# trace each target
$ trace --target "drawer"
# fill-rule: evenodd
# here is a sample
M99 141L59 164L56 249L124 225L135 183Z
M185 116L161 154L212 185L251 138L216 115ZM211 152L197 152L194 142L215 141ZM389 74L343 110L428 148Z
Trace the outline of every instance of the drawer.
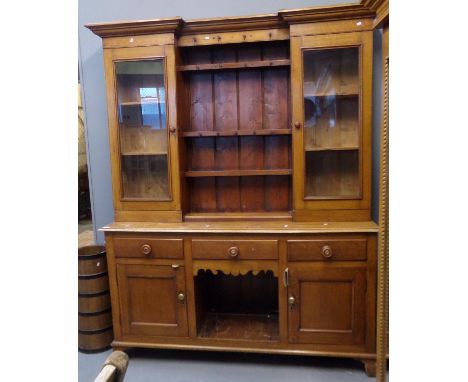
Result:
M278 240L192 240L192 259L217 259L221 260L236 259L242 260L257 259L278 259Z
M367 240L363 238L358 238L354 239L333 239L301 240L288 240L288 261L324 261L328 260L345 261L365 261L367 256Z
M136 258L146 258L159 259L157 258L179 259L183 259L183 239L169 238L165 239L161 238L129 238L113 238L114 249L115 257Z

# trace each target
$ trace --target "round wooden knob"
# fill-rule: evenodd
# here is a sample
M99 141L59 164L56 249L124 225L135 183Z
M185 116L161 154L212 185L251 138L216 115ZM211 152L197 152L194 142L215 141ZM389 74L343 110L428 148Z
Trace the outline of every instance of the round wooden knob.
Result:
M296 129L300 129L301 125L302 124L298 121L297 120L294 124L294 125Z
M237 257L239 254L239 248L234 246L235 247L230 247L228 250L229 256L233 258Z
M145 244L141 246L141 252L145 255L149 255L152 251L152 249L150 245L149 244Z
M183 294L182 292L178 294L177 298L180 302L184 302L185 298L184 292Z
M175 134L176 132L176 127L170 127L170 129L169 129L171 134Z
M331 258L333 254L332 248L328 245L324 245L321 249L321 253L323 257L327 258Z

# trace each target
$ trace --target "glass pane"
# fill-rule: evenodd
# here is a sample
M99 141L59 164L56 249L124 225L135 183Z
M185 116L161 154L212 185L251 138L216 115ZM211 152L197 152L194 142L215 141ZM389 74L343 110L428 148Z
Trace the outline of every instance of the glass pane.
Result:
M115 64L117 81L118 109L121 152L123 197L159 200L170 200L168 173L168 139L166 121L166 93L165 88L163 59L149 61L137 61L119 62Z
M357 198L360 193L359 162L360 136L360 89L359 66L359 48L348 48L317 50L308 50L304 52L304 136L306 172L305 191L305 198Z

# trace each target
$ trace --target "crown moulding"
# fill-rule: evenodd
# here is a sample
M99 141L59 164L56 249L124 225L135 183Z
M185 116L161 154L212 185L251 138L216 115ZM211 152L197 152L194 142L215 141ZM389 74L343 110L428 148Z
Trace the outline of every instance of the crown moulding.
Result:
M178 33L182 27L184 22L181 17L168 18L147 20L129 21L111 22L87 24L85 27L91 30L95 34L102 38L111 37L115 37L133 35L141 35L159 33Z
M269 29L280 28L287 28L288 24L277 14L266 14L264 15L243 16L235 17L225 17L189 20L185 22L182 30L182 34L192 34L210 32L223 32L243 30Z
M333 6L305 8L288 10L282 10L278 12L279 16L289 24L320 21L325 21L340 20L363 17L375 17L375 10L361 4L346 4Z
M185 21L180 17L146 20L97 23L84 25L101 38L162 33L173 33L179 35L186 35L204 33L226 32L244 30L270 29L287 28L289 24L317 22L358 18L375 18L382 9L386 9L388 18L388 0L363 0L359 3L330 6L313 7L287 10L282 10L275 14L197 19Z

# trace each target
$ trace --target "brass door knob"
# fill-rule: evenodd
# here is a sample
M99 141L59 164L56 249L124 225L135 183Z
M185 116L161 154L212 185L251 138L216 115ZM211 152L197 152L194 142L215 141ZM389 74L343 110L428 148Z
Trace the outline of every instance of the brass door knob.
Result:
M152 251L152 249L150 245L149 244L145 244L141 246L141 252L145 255L149 255Z
M328 245L324 245L321 249L321 253L324 258L331 258L333 254L332 248Z
M185 297L184 293L180 292L177 297L177 298L180 302L184 302L185 301Z
M239 254L239 248L234 246L235 247L231 247L228 249L228 253L230 257L234 258L238 256Z
M301 125L302 124L298 121L297 120L294 124L294 125L296 129L300 129Z
M288 299L288 303L291 307L292 306L294 305L296 301L294 296L290 296Z

